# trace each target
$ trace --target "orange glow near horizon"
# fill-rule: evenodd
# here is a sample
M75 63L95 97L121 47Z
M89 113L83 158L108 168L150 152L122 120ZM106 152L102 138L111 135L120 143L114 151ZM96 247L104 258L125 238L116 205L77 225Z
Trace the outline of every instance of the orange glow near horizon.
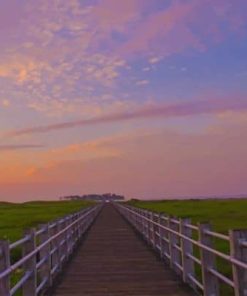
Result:
M163 1L137 0L116 1L112 0L73 0L69 1L27 0L21 3L16 0L2 4L0 14L0 201L20 201L40 199L55 199L62 195L75 194L113 192L136 198L152 199L188 196L209 196L238 195L247 193L245 177L247 173L247 62L246 58L247 30L247 1L236 0L233 5L231 0L184 1L180 0Z

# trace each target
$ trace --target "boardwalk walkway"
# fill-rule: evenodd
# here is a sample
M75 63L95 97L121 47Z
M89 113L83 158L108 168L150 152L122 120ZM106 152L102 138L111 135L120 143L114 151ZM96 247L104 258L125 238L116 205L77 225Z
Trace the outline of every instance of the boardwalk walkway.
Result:
M179 296L194 295L192 291L188 290L174 275L171 271L165 268L163 264L138 236L130 226L111 205L106 205L98 217L80 248L63 275L60 283L50 295L59 296L120 296L139 296L162 296L166 295L175 296Z

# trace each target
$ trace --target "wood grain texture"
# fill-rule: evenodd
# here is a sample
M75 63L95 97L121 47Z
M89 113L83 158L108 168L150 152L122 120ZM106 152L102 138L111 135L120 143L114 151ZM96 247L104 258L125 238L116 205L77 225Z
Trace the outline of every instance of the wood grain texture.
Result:
M132 228L111 205L106 205L98 217L76 255L71 261L61 279L60 284L48 295L63 296L87 296L111 296L128 296L140 296L162 296L166 295L177 296L195 295L192 291L180 282L176 276L153 252L136 233Z

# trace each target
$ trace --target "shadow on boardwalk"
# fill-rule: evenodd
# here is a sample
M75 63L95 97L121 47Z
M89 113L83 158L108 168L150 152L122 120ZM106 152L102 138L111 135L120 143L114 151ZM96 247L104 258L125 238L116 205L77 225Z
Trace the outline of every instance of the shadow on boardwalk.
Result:
M139 295L144 296L162 296L166 295L175 296L195 295L192 291L180 282L174 274L168 269L164 265L135 232L130 226L111 205L106 205L89 232L85 240L61 277L60 282L49 295L60 296L87 296L111 296L129 296Z

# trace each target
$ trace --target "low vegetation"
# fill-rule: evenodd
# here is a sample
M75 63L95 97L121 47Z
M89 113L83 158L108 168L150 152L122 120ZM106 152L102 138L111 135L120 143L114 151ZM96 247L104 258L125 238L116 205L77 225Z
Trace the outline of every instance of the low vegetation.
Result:
M0 239L9 240L11 243L21 238L23 235L24 230L56 219L64 216L78 211L88 206L93 205L93 203L88 201L56 201L46 202L41 201L37 202L30 202L19 204L10 203L6 203L0 202ZM21 278L22 274L22 269L17 269L11 276L11 285L13 286ZM17 247L11 253L11 263L16 262L21 256L21 248ZM14 295L21 296L23 292L19 291Z
M59 201L45 202L42 201L38 202L29 202L20 204L6 203L0 203L0 239L7 239L12 242L22 237L24 230L33 227L37 226L39 224L46 223L53 220L66 215L77 211L92 204L91 202L87 201Z
M132 200L129 202L131 205L159 212L163 212L173 216L182 217L190 217L193 223L204 222L210 222L213 226L214 230L224 233L228 233L228 229L238 229L247 228L247 199L227 199L223 200L215 199L211 200L176 200L154 201L146 201Z
M163 212L169 215L183 218L188 217L192 218L192 223L195 224L202 222L208 222L212 224L214 231L228 234L230 229L247 229L247 199L215 199L211 200L175 200L153 201L148 201L132 200L127 203L133 206L158 212ZM232 270L230 264L226 263L224 260L217 258L217 267L220 272L232 279ZM214 243L216 249L229 254L229 243L215 238ZM234 295L232 289L225 285L221 284L221 295L227 296L230 295ZM199 258L199 252L198 248L194 247L194 255ZM200 278L201 272L199 266L196 266L196 271L199 278ZM194 233L194 238L198 240L198 234Z

